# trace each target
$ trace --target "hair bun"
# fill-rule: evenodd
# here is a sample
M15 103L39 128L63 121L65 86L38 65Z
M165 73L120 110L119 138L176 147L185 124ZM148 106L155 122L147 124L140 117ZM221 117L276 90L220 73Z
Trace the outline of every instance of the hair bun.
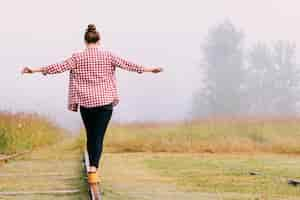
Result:
M87 32L96 32L96 26L93 24L89 24L87 30Z

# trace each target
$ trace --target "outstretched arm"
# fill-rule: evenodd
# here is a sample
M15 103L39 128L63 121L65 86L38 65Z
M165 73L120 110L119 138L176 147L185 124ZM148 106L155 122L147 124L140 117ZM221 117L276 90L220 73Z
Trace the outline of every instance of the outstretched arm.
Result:
M28 67L24 67L21 72L22 74L27 73L33 73L40 72L45 75L49 74L53 74L65 72L65 71L73 69L76 67L76 61L74 56L71 57L67 59L62 62L53 64L43 67L38 67L34 68Z
M113 54L110 54L111 58L111 63L112 61L113 66L116 66L121 68L125 70L140 73L147 72L158 73L163 71L163 69L159 67L145 67L141 65L136 64L126 60Z

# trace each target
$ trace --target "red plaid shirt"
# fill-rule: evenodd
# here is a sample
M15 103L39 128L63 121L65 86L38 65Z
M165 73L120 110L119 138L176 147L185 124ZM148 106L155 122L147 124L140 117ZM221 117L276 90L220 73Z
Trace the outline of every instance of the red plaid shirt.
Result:
M78 106L80 105L86 107L94 107L113 103L114 106L118 104L119 100L116 82L116 78L115 74L116 66L126 70L140 73L144 72L144 67L125 60L101 48L87 48L81 52L75 53L69 58L60 63L53 64L42 68L43 75L61 73L69 70L69 86L68 105L68 109L72 111L78 111Z

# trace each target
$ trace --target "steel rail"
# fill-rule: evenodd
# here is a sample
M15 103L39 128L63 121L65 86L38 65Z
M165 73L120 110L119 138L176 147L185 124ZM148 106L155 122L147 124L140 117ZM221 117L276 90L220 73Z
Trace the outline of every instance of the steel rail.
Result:
M91 184L87 183L88 185L89 199L92 200L101 200L102 198L101 199L101 194L99 190L99 184ZM84 153L84 166L86 175L86 179L88 176L88 170L90 165L89 160L89 158L87 150L85 150Z

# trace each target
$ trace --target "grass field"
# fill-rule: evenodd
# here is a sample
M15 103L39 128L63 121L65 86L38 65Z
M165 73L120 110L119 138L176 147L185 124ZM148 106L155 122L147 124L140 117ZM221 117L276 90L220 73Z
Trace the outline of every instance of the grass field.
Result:
M163 177L171 177L177 185L184 191L209 192L219 193L220 195L228 193L249 194L247 195L268 199L275 198L284 199L288 197L300 197L300 188L288 185L288 179L293 178L300 178L300 157L289 156L285 155L259 155L209 155L159 155L145 160L147 167L154 170ZM250 172L256 172L258 175L250 175Z
M273 154L242 155L234 154L191 154L169 153L151 153L141 152L139 153L106 153L103 158L100 172L105 195L104 198L108 200L181 200L183 199L196 200L295 200L300 199L300 188L288 185L287 178L300 178L300 158L292 156ZM249 171L256 171L259 175L253 176L249 175Z
M110 200L141 199L161 199L220 200L293 200L300 199L300 187L291 186L287 184L288 178L300 179L300 130L300 119L295 118L275 119L257 119L216 119L178 123L152 124L148 123L122 124L113 124L109 127L105 141L105 153L101 165L101 171L106 198ZM85 141L83 130L77 144L83 146ZM256 172L258 175L250 175L249 172Z
M210 153L254 152L281 153L300 153L300 119L296 118L287 118L281 119L276 119L214 119L181 123L151 124L143 123L122 125L114 124L108 130L105 141L106 149L110 152L165 152Z
M64 135L65 131L57 126L46 118L35 114L18 113L16 114L5 112L0 112L0 154L8 154L22 151L27 150L31 150L37 147L45 145L49 145L54 143L60 140Z

